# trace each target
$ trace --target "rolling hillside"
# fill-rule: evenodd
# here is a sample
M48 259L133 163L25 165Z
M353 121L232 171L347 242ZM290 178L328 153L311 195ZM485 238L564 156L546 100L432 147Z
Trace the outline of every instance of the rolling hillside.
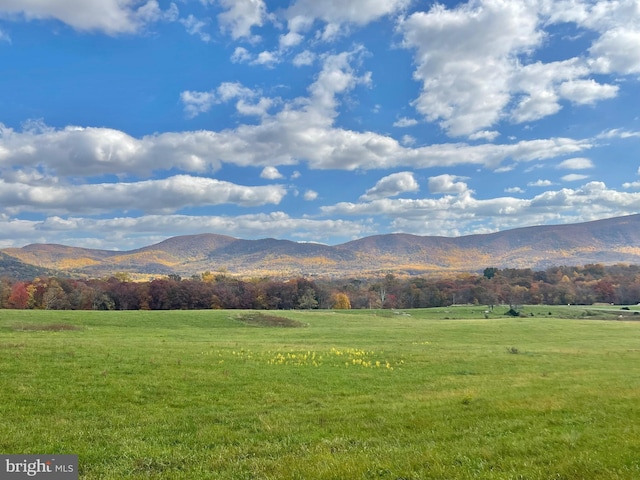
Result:
M289 277L299 275L333 276L376 275L382 272L413 275L446 271L480 271L486 267L543 269L555 265L581 265L591 263L619 263L640 264L640 214L578 224L529 227L490 234L455 237L420 236L405 234L376 235L333 246L273 239L245 240L217 234L207 234L173 237L157 244L126 252L85 249L58 245L37 244L0 250L0 273L4 264L12 266L8 272L33 268L55 270L67 275L97 277L126 271L136 278L172 274L187 276L208 271L223 271L244 276Z

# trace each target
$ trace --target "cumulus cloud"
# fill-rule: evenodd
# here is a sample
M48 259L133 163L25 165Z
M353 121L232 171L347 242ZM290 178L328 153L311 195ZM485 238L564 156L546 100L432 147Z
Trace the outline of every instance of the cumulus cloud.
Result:
M392 137L369 131L354 131L334 126L341 98L359 85L367 85L370 80L368 73L360 74L351 66L361 51L324 56L322 67L315 80L308 88L308 96L282 102L280 110L272 114L267 111L280 102L263 97L255 101L261 94L235 82L227 82L208 92L184 91L181 96L187 115L195 115L209 110L214 104L235 100L238 113L260 115L260 122L217 131L195 131L159 133L136 138L116 129L72 126L56 129L41 125L19 131L0 125L0 169L19 164L59 175L88 176L110 174L147 174L151 172L175 169L199 173L217 169L226 162L240 166L267 166L292 165L304 161L310 168L347 170L409 167L414 168L442 167L466 164L495 169L504 161L527 162L577 154L592 149L594 142L588 139L556 138L524 140L515 143L470 145L463 143L432 144L415 148L402 144Z
M598 73L614 73L626 75L640 73L640 12L640 8L636 0L627 0L567 1L563 0L559 2L545 2L541 4L543 13L548 16L550 23L575 23L578 27L590 30L598 34L590 47L588 61L591 71Z
M438 176L430 177L428 181L428 187L430 192L435 194L440 193L447 193L460 194L468 191L468 185L464 182L458 180L467 179L464 177L459 177L454 175L444 174Z
M325 41L331 41L341 34L344 26L351 24L362 26L388 15L398 12L409 4L409 0L352 0L348 2L331 1L327 2L319 2L315 0L296 0L285 12L285 18L287 19L289 31L296 33L303 33L310 29L316 20L323 22L324 30L318 33L318 37Z
M415 119L404 117L403 117L394 122L392 126L397 127L401 128L414 126L418 124L418 121Z
M252 64L259 65L271 66L277 64L280 60L278 52L266 51L261 51L251 62Z
M229 33L234 40L245 38L254 41L259 40L259 37L253 35L251 31L254 26L262 26L267 16L267 8L263 0L218 0L225 10L224 12L218 15L218 20L222 30Z
M483 140L492 141L496 139L496 138L501 134L497 131L482 130L469 135L469 139L472 140Z
M631 75L640 72L640 11L635 0L579 2L570 2L475 0L449 8L437 3L428 11L416 11L399 23L398 29L403 38L403 46L414 51L416 66L414 78L422 83L422 91L412 105L430 122L437 122L451 136L474 135L507 119L515 123L531 122L560 112L563 99L579 106L617 97L620 86L600 83L589 77L596 73ZM587 55L550 62L530 62L530 55L542 47L548 35L546 27L563 23L575 23L581 31L595 32L596 37Z
M509 144L436 144L415 148L405 147L393 138L371 132L357 132L332 127L335 98L329 84L317 89L316 98L308 101L302 110L285 109L276 115L267 117L258 125L244 125L233 130L176 132L147 135L137 139L121 131L106 128L76 127L20 132L0 125L0 168L7 168L14 164L40 168L61 175L88 176L108 174L142 174L175 168L197 173L219 169L223 163L247 166L291 165L304 161L313 169L333 169L346 170L407 167L424 168L460 165L477 165L495 169L506 159L518 162L526 162L579 153L592 148L593 144L588 140L560 138L530 140Z
M515 123L531 122L556 113L561 110L561 96L559 92L560 85L588 74L589 70L582 59L575 58L566 60L544 63L539 61L519 67L515 66L512 72L512 83L513 89L512 94L517 100L515 106L509 113L510 119ZM569 87L565 87L568 95Z
M575 189L563 188L559 190L546 191L531 198L500 197L488 199L479 199L474 197L471 190L462 195L448 195L435 199L394 199L386 198L360 203L341 202L335 205L322 207L322 213L326 215L365 216L377 216L392 219L391 224L396 231L411 232L416 234L435 235L459 235L478 232L478 222L481 221L486 232L518 227L554 223L573 223L636 213L640 208L640 192L620 192L607 188L603 182L591 182Z
M597 101L616 97L618 93L619 87L614 85L600 84L591 79L587 80L574 80L562 83L558 89L561 96L577 104L593 104Z
M295 56L292 62L295 66L299 67L304 66L309 66L313 64L316 59L316 55L312 52L305 50Z
M430 121L439 121L441 126L451 135L455 136L471 134L496 123L510 100L510 82L518 54L526 53L540 44L543 34L538 28L538 16L536 10L527 2L478 1L459 5L454 9L448 9L438 3L427 12L415 12L402 22L399 27L405 47L414 50L417 67L413 77L422 82L422 92L415 102L415 108Z
M76 185L33 185L22 183L10 183L0 179L0 203L5 210L13 214L24 210L47 212L88 213L92 214L124 210L140 210L146 212L174 212L186 207L219 205L229 203L247 207L279 203L286 194L286 190L282 185L259 186L243 186L215 179L185 175L178 175L162 179L128 183L124 182Z
M237 82L224 82L215 90L205 92L191 91L183 91L180 95L180 99L184 106L185 112L190 119L200 114L209 111L214 105L224 103L237 98L244 100L254 97L257 93Z
M265 166L260 175L261 178L269 179L273 180L274 179L278 179L283 178L283 175L279 172L277 168L272 166Z
M281 49L285 49L296 46L302 42L304 38L303 35L296 32L290 32L280 36L279 40L279 44ZM303 58L304 57L299 57L298 62ZM296 58L297 58L303 54L299 54ZM296 60L294 58L294 64L296 64ZM311 52L305 51L307 54Z
M247 49L243 47L236 47L231 57L232 62L237 63L247 63L251 61L252 57L251 53Z
M590 49L590 53L592 57L592 69L598 73L610 73L633 74L640 73L640 35L640 28L636 22L635 29L623 28L617 28L604 32L602 36L594 43ZM640 23L640 13L636 13L635 17L636 21Z
M399 195L399 194L407 192L414 192L419 190L419 186L414 177L412 172L399 172L384 177L377 182L375 186L367 190L365 194L360 197L361 200L371 200Z
M167 11L161 11L157 0L149 0L145 2L136 2L117 0L75 0L61 1L21 0L17 2L13 0L0 0L0 13L22 15L26 20L41 19L53 19L58 20L80 31L99 31L111 35L137 32L149 23L161 20L175 20L177 8L173 2Z
M316 191L312 190L306 190L303 197L306 201L312 201L317 199L318 198L318 194Z

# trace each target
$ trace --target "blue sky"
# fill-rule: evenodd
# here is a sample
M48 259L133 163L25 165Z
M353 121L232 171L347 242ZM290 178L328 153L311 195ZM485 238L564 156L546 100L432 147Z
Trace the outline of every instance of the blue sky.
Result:
M0 248L39 242L124 250L155 243L171 236L211 232L249 239L269 237L336 244L373 234L398 232L451 236L485 233L531 225L572 223L640 212L640 3L636 0L489 0L439 3L411 0L0 0Z

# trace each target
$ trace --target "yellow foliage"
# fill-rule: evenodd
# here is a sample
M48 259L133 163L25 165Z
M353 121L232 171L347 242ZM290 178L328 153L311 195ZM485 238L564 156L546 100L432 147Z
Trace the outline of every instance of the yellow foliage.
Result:
M343 293L338 293L334 295L332 308L335 309L351 309L351 306L350 301L347 295Z
M56 268L64 270L71 269L76 269L100 264L101 262L95 260L90 258L84 257L80 257L78 258L66 258L59 261L55 264Z

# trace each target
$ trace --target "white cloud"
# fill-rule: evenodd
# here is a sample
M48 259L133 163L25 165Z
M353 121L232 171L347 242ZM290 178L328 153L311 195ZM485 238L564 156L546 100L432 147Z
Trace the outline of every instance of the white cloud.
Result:
M184 110L188 117L192 118L200 114L209 111L214 104L218 102L215 92L184 91L180 95L181 102L185 105Z
M595 72L602 73L610 73L635 74L640 73L640 40L640 15L638 12L635 17L637 22L634 29L624 28L615 28L607 31L594 43L590 49L590 53L593 58L592 67Z
M618 128L609 129L604 131L599 134L596 138L601 139L607 139L618 138L623 139L636 137L640 137L640 131L630 131Z
M560 138L531 140L510 144L436 144L414 148L403 147L395 139L371 132L358 132L331 127L336 100L331 81L327 80L327 85L314 87L313 97L304 101L301 111L286 107L278 114L264 118L259 125L246 125L218 132L212 131L171 132L148 135L138 139L120 131L106 128L72 127L18 132L0 125L0 168L9 168L14 164L42 169L61 175L88 176L111 174L146 174L150 172L177 168L188 172L201 172L218 169L224 162L241 166L294 165L304 160L312 169L333 169L346 170L408 167L415 168L441 167L467 164L496 169L502 161L525 162L579 153L593 147L589 141Z
M594 168L594 164L590 159L586 158L572 158L560 162L557 166L558 169L581 170Z
M126 33L136 33L149 23L161 20L175 20L177 7L172 3L167 11L163 12L159 6L157 0L149 0L143 3L139 1L107 0L68 0L64 1L20 0L0 0L0 13L22 15L26 20L41 19L53 19L58 20L80 31L99 31L111 35Z
M213 105L224 103L237 98L241 99L242 102L240 107L241 113L249 113L249 107L246 103L246 100L259 94L237 82L224 82L214 90L206 92L189 91L185 91L180 94L180 100L185 106L185 112L190 119L200 114L209 111ZM263 111L271 105L267 100L267 104L262 103L262 108L258 111ZM244 106L244 111L241 110Z
M413 105L429 122L437 122L451 136L471 135L507 119L515 123L532 122L560 111L562 98L576 105L591 104L618 96L618 85L602 84L589 77L594 73L614 73L629 75L640 73L640 10L636 0L563 1L553 2L533 0L474 0L448 8L439 3L426 12L417 11L401 21L398 28L403 37L403 45L415 52L416 69L413 77L422 83L422 92ZM546 63L539 61L531 62L532 54L544 45L549 35L546 30L551 24L576 23L581 31L592 30L598 35L589 50L589 54Z
M318 194L316 191L312 190L306 190L304 194L304 199L307 201L312 201L318 198Z
M187 32L191 35L197 36L204 42L210 42L211 38L210 34L202 30L208 26L206 22L195 17L195 16L191 14L187 17L179 20L179 21L185 28Z
M640 49L636 46L640 45L640 7L636 0L610 0L582 1L564 1L542 3L544 13L549 16L549 23L574 23L579 27L590 30L599 34L592 44L589 50L590 57L588 61L591 70L596 73L615 73L627 75L640 72Z
M247 63L251 61L252 57L250 53L246 48L242 47L236 47L233 54L231 58L232 62L237 63Z
M513 87L512 95L518 94L516 105L509 114L512 121L516 123L531 122L556 113L562 108L560 104L560 95L558 90L561 83L570 81L588 74L589 70L581 59L573 58L568 60L545 63L537 62L514 69L512 81Z
M342 97L359 85L367 85L371 78L366 72L360 76L350 64L360 55L360 50L322 57L322 69L308 89L308 96L282 102L262 98L254 102L259 93L238 83L224 83L209 92L185 91L181 96L187 115L196 115L209 109L218 102L236 100L238 112L261 116L258 124L246 124L218 131L195 131L159 133L136 138L115 129L71 126L56 130L42 125L19 132L0 124L0 169L16 164L37 168L59 175L89 176L111 174L146 174L150 172L174 169L198 173L218 169L224 163L246 166L291 165L304 162L312 169L333 169L348 170L410 167L415 168L443 167L467 164L497 169L503 161L526 162L578 154L592 148L595 144L589 139L556 138L524 140L515 143L470 145L463 143L433 144L414 148L402 145L394 138L370 131L354 131L333 126ZM271 115L267 110L281 104L281 109Z
M317 56L312 52L305 50L295 56L292 62L295 66L309 66L313 64Z
M333 0L322 2L315 0L296 0L285 12L285 16L288 22L289 31L297 33L306 32L316 20L322 21L325 26L323 31L318 33L318 37L325 41L331 41L341 34L345 25L352 24L362 26L388 15L398 12L409 4L409 0L351 0L347 2Z
M523 193L526 191L521 188L516 186L517 187L509 187L504 189L505 192L508 193Z
M561 180L565 182L569 182L582 181L590 177L588 175L578 174L568 174L561 177Z
M534 187L545 187L553 185L553 184L554 183L549 180L544 179L539 179L535 181L533 181L528 183L527 186Z
M255 116L262 117L267 116L269 110L276 102L272 99L263 97L259 99L257 103L249 103L244 99L240 99L236 104L236 108L238 112L243 115L251 116Z
M0 30L0 43L4 42L7 43L11 44L11 38L8 33L7 33L1 29Z
M559 88L560 95L574 103L579 104L592 104L600 100L613 98L617 95L619 88L618 86L602 84L597 83L592 79L587 80L574 80L562 83Z
M290 32L280 36L279 40L279 44L281 49L285 49L293 47L299 44L303 41L304 37L300 34L296 32Z
M431 177L428 179L428 187L430 192L435 194L440 193L446 193L461 194L469 191L468 186L465 182L457 181L466 178L447 174Z
M234 40L245 38L255 42L259 37L252 35L251 30L254 26L263 26L267 13L267 9L264 0L219 0L220 4L227 10L217 16L222 30L230 32L231 36Z
M553 223L573 223L636 213L640 208L640 192L620 192L609 189L601 182L591 182L576 189L563 188L559 190L544 192L531 198L498 197L484 200L475 198L470 190L461 195L448 195L435 199L395 199L385 198L362 203L354 203L344 202L320 208L324 215L370 216L386 217L392 220L391 227L397 231L428 235L460 235L478 232L478 222L482 222L483 231L494 231L525 226Z
M243 186L220 180L186 175L178 175L164 179L143 181L130 183L125 182L76 185L31 185L23 183L10 183L0 179L0 203L7 212L14 214L21 211L57 212L76 213L80 212L94 214L122 210L141 210L147 212L173 212L189 206L206 206L230 203L246 207L270 204L278 204L287 193L282 185L260 186Z
M401 128L414 126L418 124L418 120L405 117L403 117L394 122L392 126L397 127Z
M415 102L415 108L430 121L439 121L441 126L452 136L468 135L497 123L510 99L510 87L509 80L513 76L517 55L525 53L539 45L543 36L538 27L538 14L529 2L512 1L512 2L487 0L462 4L451 11L438 3L427 12L416 12L401 23L399 28L404 37L404 46L415 50L417 69L413 76L423 84L423 91Z
M499 132L495 131L482 130L469 135L469 139L472 140L483 140L492 141L496 139L500 134Z
M401 144L406 147L409 147L415 144L417 140L416 139L416 138L410 135L403 135L401 139Z
M279 56L277 52L261 51L251 62L252 64L261 65L271 66L280 62Z
M265 166L260 175L261 178L270 179L270 180L283 178L283 176L278 170L278 169L272 166Z
M414 192L419 190L419 186L414 177L412 172L398 172L384 177L377 182L375 186L367 190L365 194L360 197L361 200L371 200L399 195L399 194L407 192Z

